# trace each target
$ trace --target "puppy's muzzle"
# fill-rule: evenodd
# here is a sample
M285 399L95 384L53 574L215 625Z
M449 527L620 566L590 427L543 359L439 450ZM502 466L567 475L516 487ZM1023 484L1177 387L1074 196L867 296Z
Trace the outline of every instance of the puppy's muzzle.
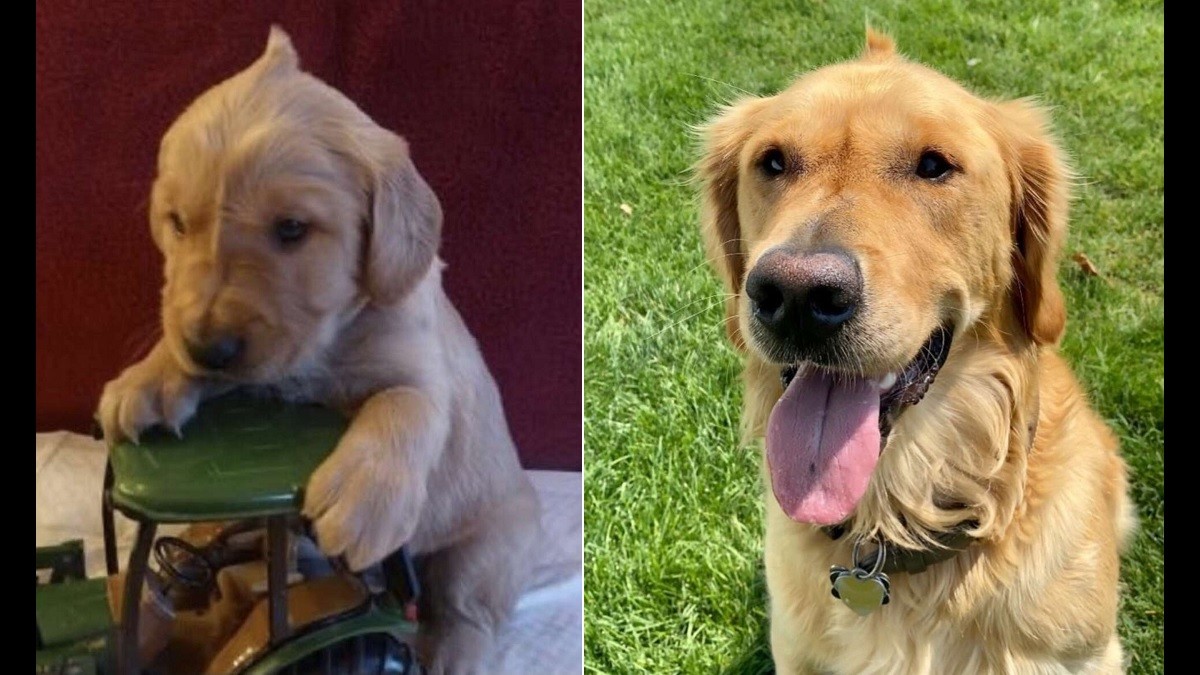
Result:
M816 252L803 253L781 246L767 251L751 271L746 282L746 291L752 305L753 319L781 344L802 353L823 349L855 314L861 302L863 285L860 269L855 259L841 249L828 249Z
M208 370L217 371L228 369L236 364L245 350L245 342L242 337L231 334L220 334L208 339L193 341L188 339L186 346L189 357L198 365Z

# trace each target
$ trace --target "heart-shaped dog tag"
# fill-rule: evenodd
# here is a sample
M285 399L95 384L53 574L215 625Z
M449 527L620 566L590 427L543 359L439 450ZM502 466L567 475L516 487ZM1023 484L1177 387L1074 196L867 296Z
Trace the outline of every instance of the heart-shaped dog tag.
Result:
M864 617L890 601L890 583L886 575L880 572L874 573L857 568L849 569L835 565L831 570L830 579L832 586L832 594L857 614Z

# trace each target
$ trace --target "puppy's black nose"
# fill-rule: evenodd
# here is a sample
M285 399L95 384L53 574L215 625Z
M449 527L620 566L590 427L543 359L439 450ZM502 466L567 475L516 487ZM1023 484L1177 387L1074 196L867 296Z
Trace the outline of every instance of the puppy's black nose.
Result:
M232 365L244 351L244 341L241 337L230 334L216 335L208 340L196 341L187 341L186 347L190 358L203 368L210 370L222 370Z
M853 317L862 299L862 277L856 260L840 249L804 254L783 247L766 252L747 276L746 291L751 301L755 319L779 339L800 348L815 347L832 337L840 327Z

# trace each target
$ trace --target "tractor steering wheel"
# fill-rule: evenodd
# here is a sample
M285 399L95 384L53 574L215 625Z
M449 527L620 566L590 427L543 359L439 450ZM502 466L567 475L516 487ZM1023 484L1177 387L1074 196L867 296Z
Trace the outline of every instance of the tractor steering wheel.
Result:
M155 559L162 570L175 582L187 588L203 590L209 588L214 580L216 571L214 565L206 556L204 551L177 537L163 536L156 541L153 548Z

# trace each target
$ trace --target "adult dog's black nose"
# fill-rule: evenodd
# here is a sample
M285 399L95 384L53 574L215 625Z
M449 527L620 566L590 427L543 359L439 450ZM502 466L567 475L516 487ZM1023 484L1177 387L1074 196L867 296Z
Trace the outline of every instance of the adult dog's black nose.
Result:
M803 254L785 247L780 247L769 251L761 258L747 277L746 290L751 302L755 319L779 339L801 348L818 346L835 334L840 327L853 317L862 300L862 277L856 260L844 251L835 249Z
M229 334L221 334L206 340L196 341L188 340L186 346L190 358L203 368L210 370L222 370L229 367L235 363L244 350L244 341L240 336Z

